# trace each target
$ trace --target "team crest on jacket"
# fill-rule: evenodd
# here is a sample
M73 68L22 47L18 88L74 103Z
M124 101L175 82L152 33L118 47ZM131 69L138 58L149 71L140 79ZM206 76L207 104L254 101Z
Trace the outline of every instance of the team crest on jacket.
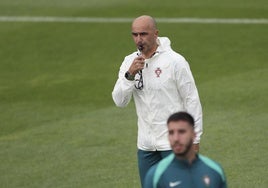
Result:
M162 70L158 67L155 71L156 76L159 77L160 77L160 75L162 72Z
M207 175L203 177L203 180L206 186L209 186L210 184L210 180L209 175L208 177Z

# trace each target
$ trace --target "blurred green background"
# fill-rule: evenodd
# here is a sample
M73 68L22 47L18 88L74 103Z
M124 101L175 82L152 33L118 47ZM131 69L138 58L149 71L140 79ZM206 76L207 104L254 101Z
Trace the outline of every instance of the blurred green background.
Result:
M0 186L9 188L18 187L55 187L59 188L76 187L114 188L140 187L136 159L136 139L137 133L135 108L132 101L127 108L122 109L115 107L110 94L117 78L118 71L124 56L136 50L130 34L130 23L90 23L28 22L0 22L0 27ZM227 176L229 187L264 188L268 187L267 172L268 144L265 143L268 133L267 128L268 64L268 24L229 24L159 23L160 36L168 36L172 42L172 47L187 59L191 67L199 91L204 113L204 132L201 142L201 153L221 162ZM14 1L0 0L0 16L37 16L127 18L134 18L143 14L148 14L158 18L175 18L179 17L196 18L268 18L268 4L265 0L253 1L246 0L230 1L206 0L202 1L188 0L170 0L165 2L158 0L136 1L111 0L87 1L53 0L55 1L35 0Z

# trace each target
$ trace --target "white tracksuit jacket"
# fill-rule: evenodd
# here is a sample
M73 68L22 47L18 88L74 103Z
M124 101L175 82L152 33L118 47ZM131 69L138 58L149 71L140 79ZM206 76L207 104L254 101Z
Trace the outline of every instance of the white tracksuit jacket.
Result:
M168 135L166 121L171 114L178 111L185 111L191 114L195 120L195 131L197 135L194 143L199 143L202 132L202 109L197 89L189 66L186 60L182 56L171 49L170 44L170 40L166 37L159 37L158 40L159 45L155 54L152 58L145 60L145 66L142 72L144 86L142 90L136 89L134 85L138 81L130 81L125 78L125 73L129 68L138 53L137 51L125 57L120 69L117 82L116 83L112 95L115 104L120 107L125 107L130 102L132 95L134 98L138 119L138 134L137 147L142 150L149 151L153 151L157 150L161 151L171 149L168 139ZM139 78L139 74L136 74L135 79Z

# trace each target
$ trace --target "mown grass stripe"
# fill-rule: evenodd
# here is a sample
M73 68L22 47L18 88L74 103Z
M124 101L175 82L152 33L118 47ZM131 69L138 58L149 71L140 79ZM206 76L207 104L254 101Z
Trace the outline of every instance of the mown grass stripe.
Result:
M132 22L133 18L123 18L116 17L118 18L96 17L56 17L46 16L42 17L30 16L0 16L0 22L57 22L78 23L127 23ZM257 18L253 19L249 18L156 18L157 22L160 23L187 23L208 24L268 24L268 19L264 18Z

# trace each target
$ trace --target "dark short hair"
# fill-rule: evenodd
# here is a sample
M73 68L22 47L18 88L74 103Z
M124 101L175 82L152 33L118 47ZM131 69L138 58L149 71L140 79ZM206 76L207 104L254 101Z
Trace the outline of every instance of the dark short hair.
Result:
M167 123L168 125L171 122L181 121L185 121L187 122L194 127L194 119L189 113L185 112L177 112L173 114L168 118Z

